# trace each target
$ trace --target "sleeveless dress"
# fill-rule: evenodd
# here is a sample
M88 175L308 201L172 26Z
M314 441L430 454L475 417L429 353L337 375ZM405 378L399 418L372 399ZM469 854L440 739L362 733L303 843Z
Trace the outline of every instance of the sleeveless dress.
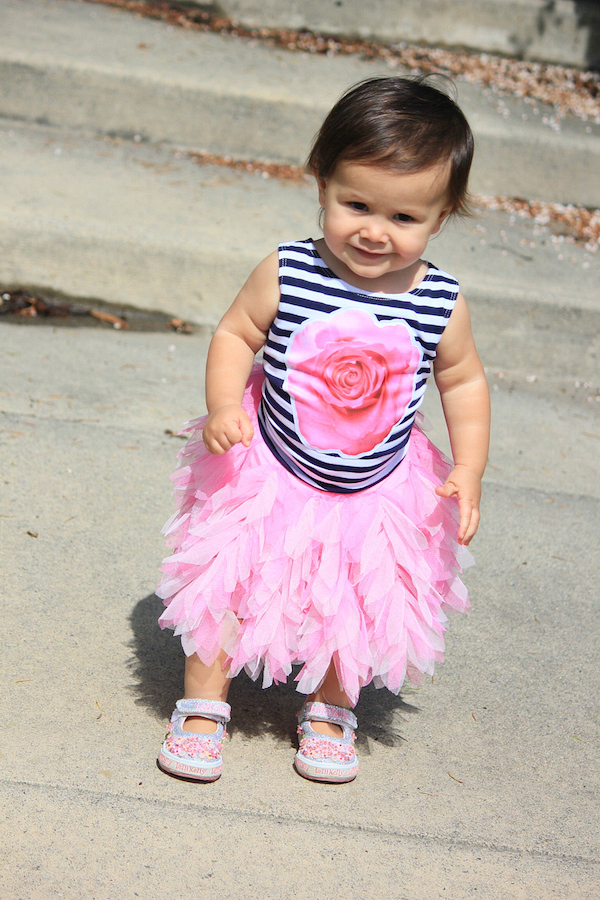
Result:
M341 280L322 261L312 240L279 245L280 304L265 345L262 366L254 366L242 403L256 430L249 449L239 443L220 457L207 453L201 440L205 416L187 424L188 439L174 477L177 510L163 529L173 554L164 561L157 593L167 606L158 622L181 636L184 652L212 665L222 648L228 653L231 678L244 668L254 680L262 673L263 687L286 680L296 663L302 666L296 677L298 690L309 695L320 686L333 660L341 686L353 704L369 681L398 694L406 677L416 684L443 659L446 612L468 610L468 594L458 575L472 560L467 550L457 544L458 503L434 494L452 466L415 423L441 335L456 301L459 286L453 278L430 264L423 281L409 292L395 296L362 292Z

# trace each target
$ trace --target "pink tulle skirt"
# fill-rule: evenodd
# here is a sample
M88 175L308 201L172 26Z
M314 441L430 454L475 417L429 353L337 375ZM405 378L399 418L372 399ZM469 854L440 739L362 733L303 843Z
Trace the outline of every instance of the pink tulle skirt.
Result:
M263 377L261 368L255 366L243 401L256 429L249 449L239 444L222 456L209 455L202 442L203 417L188 424L189 440L179 455L180 465L173 477L178 508L163 530L174 552L164 563L157 593L167 606L158 623L180 635L186 656L195 653L210 666L223 648L228 655L230 677L245 669L254 680L262 673L264 687L287 680L294 664L303 664L297 676L298 690L308 694L319 688L333 660L344 691L354 704L362 687L372 681L398 694L406 677L417 685L424 674L433 674L434 663L443 660L446 612L468 610L468 594L457 573L472 562L469 552L457 544L458 512L456 501L439 498L434 490L446 477L451 464L417 427L413 428L408 452L401 464L379 484L354 494L325 493L308 485L286 470L274 457L262 439L256 420Z

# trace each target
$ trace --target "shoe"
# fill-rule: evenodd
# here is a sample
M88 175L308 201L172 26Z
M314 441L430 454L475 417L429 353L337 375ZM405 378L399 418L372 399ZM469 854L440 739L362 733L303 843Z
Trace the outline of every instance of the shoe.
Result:
M170 721L165 739L157 760L159 767L169 774L198 781L208 782L217 780L223 772L222 751L223 740L227 735L225 724L230 721L231 707L226 702L198 699L183 699L178 701ZM216 721L218 726L214 733L197 733L184 730L182 726L186 718L192 716L198 716Z
M296 755L294 763L297 772L305 778L317 781L339 783L352 781L358 773L359 765L354 748L355 735L353 730L357 728L357 719L351 710L318 702L306 702L298 714L299 749ZM343 734L339 739L316 732L311 725L311 720L328 722L341 726Z

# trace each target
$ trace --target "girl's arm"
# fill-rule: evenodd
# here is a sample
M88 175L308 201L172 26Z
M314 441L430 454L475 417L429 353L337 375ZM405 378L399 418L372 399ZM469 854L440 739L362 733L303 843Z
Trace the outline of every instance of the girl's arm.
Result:
M488 458L490 426L490 398L484 371L476 349L471 329L469 313L463 297L459 294L455 307L440 341L434 366L435 380L440 393L451 445L454 467L444 484L436 489L439 496L456 497L459 503L460 521L458 536L459 543L467 545L477 531L480 515L481 481Z
M265 343L268 330L276 314L279 300L278 267L278 255L276 251L260 263L252 273L217 327L210 344L207 360L206 375L206 398L208 415L203 432L203 440L210 453L219 454L227 452L233 445L240 442L248 447L253 436L253 427L241 404L245 388L256 354Z

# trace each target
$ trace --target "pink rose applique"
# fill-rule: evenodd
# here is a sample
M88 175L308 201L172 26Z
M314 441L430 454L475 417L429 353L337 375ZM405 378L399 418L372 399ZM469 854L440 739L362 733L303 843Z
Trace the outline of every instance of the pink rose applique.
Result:
M294 401L300 434L309 445L322 450L337 450L349 455L358 455L371 451L385 439L395 424L402 419L412 396L415 373L420 363L421 354L413 342L408 326L402 322L380 323L364 310L346 310L332 314L325 320L309 321L292 339L288 353L287 389Z

